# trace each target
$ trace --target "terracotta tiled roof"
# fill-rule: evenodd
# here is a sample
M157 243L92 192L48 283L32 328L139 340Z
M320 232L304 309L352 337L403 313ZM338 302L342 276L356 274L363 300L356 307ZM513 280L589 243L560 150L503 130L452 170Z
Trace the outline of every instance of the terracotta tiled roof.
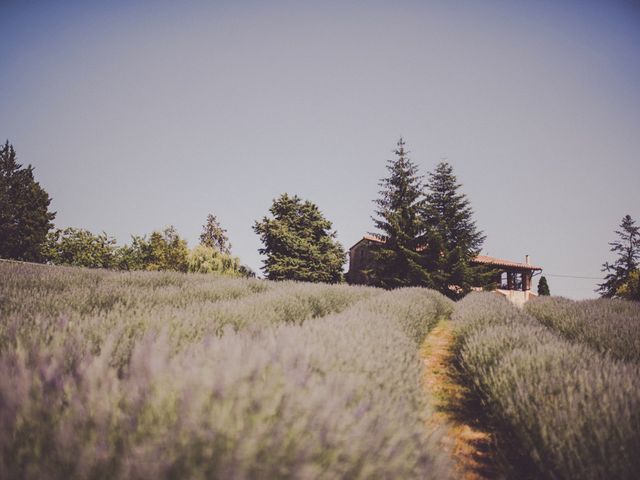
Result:
M522 269L535 270L542 270L542 268L537 266L505 260L488 256L480 255L474 259L475 264L476 263L501 267L510 267Z

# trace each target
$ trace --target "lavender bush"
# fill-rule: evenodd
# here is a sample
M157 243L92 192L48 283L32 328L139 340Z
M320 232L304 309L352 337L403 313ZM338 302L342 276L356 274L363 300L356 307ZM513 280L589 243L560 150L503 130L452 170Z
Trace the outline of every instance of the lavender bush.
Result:
M526 456L536 470L534 476L543 478L590 479L614 478L619 479L636 478L640 466L640 367L636 364L616 361L606 355L597 355L585 346L568 342L556 336L531 316L494 294L471 294L457 305L453 316L458 336L457 357L464 372L502 429L507 441L518 446L521 454Z
M316 285L286 282L276 284L259 280L197 274L132 272L128 273L2 263L0 267L2 275L0 314L3 318L0 334L0 353L9 345L67 345L66 365L71 366L85 356L98 354L108 335L118 337L109 363L120 368L125 366L135 345L147 331L164 329L168 331L173 351L212 335L221 335L224 330L260 329L262 325L281 322L302 324L306 319L341 311L361 299L378 294L381 290L334 285Z
M451 312L451 303L439 294L419 288L387 292L375 289L224 278L195 275L136 272L132 274L61 268L0 265L3 280L0 291L0 478L446 478L448 468L435 434L426 432L425 419L430 413L421 385L422 365L417 354L418 344L433 325Z
M560 297L541 297L527 303L526 311L534 316L542 323L560 334L569 340L584 343L598 351L626 361L640 362L640 303L619 299L605 299L574 301Z

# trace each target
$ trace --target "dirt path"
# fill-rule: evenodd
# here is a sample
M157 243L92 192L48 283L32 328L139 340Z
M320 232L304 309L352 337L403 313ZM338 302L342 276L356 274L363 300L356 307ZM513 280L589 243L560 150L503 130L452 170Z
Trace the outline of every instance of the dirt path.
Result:
M490 432L481 425L479 405L473 405L467 388L461 384L452 365L452 356L451 349L453 338L452 328L449 320L442 320L426 338L421 349L421 355L425 366L424 385L435 407L435 413L430 420L432 426L444 426L446 432L442 441L444 447L452 449L456 464L455 478L470 480L501 478L496 461L494 441Z

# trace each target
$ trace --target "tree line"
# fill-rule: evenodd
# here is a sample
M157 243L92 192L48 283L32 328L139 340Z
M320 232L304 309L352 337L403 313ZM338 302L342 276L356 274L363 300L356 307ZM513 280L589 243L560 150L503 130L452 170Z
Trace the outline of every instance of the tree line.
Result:
M476 226L470 201L463 193L450 163L442 161L424 177L408 155L401 137L394 151L395 158L387 161L387 176L381 179L378 199L374 199L373 232L381 241L370 244L372 260L363 273L366 284L386 288L417 286L432 288L454 299L462 297L474 286L493 288L495 272L472 261L481 251L486 236ZM130 244L118 246L115 239L105 233L95 234L87 230L74 228L56 229L53 225L56 213L49 210L51 198L35 179L32 165L24 167L18 163L14 147L7 141L0 149L0 258L65 265L126 270L169 270L251 276L256 275L231 253L231 245L225 231L212 213L207 217L197 246L191 249L173 226L142 236L132 236ZM342 270L346 260L346 251L337 239L337 233L316 204L285 192L273 201L268 214L252 225L263 246L258 250L265 258L261 269L267 279L334 283L344 281ZM628 214L617 232L619 240L610 245L619 258L613 264L605 263L602 270L608 274L598 290L602 296L640 299L640 232ZM549 294L547 279L540 279L539 294Z
M380 180L379 198L374 200L377 207L373 221L380 241L370 245L373 260L363 271L365 284L391 289L400 287L419 286L437 290L452 298L460 298L474 286L491 286L496 273L483 266L473 265L472 260L480 252L485 236L476 227L470 202L459 190L461 186L454 175L452 166L447 162L441 162L424 183L417 166L408 157L403 138L398 141L394 159L387 162L388 176ZM267 277L274 280L287 279L332 282L340 281L347 253L337 240L330 221L326 220L315 204L286 194L275 200L270 210L271 217L265 217L254 225L254 229L260 236L264 246L260 251L266 258L263 269Z
M212 273L239 276L256 276L249 267L242 265L239 258L231 254L231 245L226 234L215 216L210 214L207 218L200 236L200 244L189 250L186 240L181 237L173 226L141 236L133 236L129 244L118 246L115 238L104 232L95 234L85 229L68 227L63 229L55 228L53 224L56 214L49 209L51 200L48 194L35 180L32 166L23 167L18 161L14 147L7 141L0 149L0 258L63 265L124 270L169 270L185 272Z

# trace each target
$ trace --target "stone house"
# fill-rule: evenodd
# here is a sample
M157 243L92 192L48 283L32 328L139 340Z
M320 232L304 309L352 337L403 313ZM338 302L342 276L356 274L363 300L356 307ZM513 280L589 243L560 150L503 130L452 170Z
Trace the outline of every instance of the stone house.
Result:
M527 254L524 263L516 262L483 255L478 255L472 262L490 267L497 271L495 280L496 292L504 296L517 305L523 304L536 294L531 291L532 277L542 272L542 267L531 265ZM349 270L346 276L347 280L350 284L366 284L366 277L363 272L370 265L373 260L370 246L375 243L385 243L384 237L366 234L349 249Z

